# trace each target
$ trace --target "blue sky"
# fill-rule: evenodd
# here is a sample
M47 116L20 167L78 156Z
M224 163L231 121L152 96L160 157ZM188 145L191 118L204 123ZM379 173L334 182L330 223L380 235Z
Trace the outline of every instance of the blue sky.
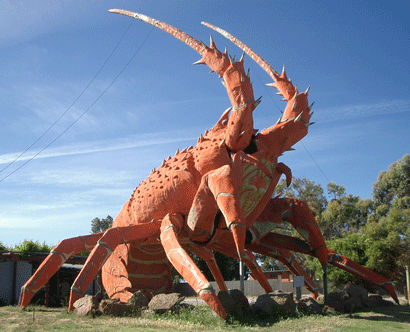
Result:
M230 103L224 88L206 66L192 66L200 57L195 51L167 34L144 23L127 17L108 13L108 9L119 8L138 12L168 23L207 43L211 32L219 49L227 47L230 54L238 57L243 53L232 43L200 24L205 21L225 29L253 49L279 71L285 64L288 74L301 91L311 85L310 100L315 102L313 119L317 123L310 128L308 136L280 159L291 168L295 177L305 177L325 187L329 180L345 186L347 193L371 199L372 186L380 172L409 152L410 100L410 6L409 2L375 1L146 1L3 1L0 6L0 110L2 118L0 137L0 242L14 246L26 239L55 244L61 239L90 233L90 221L96 217L116 216L135 188L165 158L180 148L195 144L200 134L212 127ZM285 105L265 83L271 83L270 77L246 56L244 65L251 69L255 97L264 96L254 115L256 129L267 128L276 122ZM99 74L95 77L126 31L124 38ZM37 158L20 167L37 153ZM40 137L28 151L14 161ZM39 153L60 135L56 141Z

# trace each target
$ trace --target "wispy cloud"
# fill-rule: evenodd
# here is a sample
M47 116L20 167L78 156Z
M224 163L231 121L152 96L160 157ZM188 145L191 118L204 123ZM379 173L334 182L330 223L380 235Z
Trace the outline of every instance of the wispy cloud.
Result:
M320 117L320 122L324 122L353 119L380 115L400 113L401 112L410 112L410 100L393 100L391 101L381 101L376 103L362 104L354 104L322 109L318 110L315 114L318 120Z
M79 143L53 148L49 148L34 158L36 159L45 158L53 158L74 155L88 154L105 151L113 151L158 145L176 142L192 141L198 136L193 133L193 130L184 131L174 131L164 132L142 135L132 135L127 137L105 140ZM17 153L12 153L0 155L0 164L7 164L14 161L22 152L15 152ZM25 153L18 161L25 161L31 159L37 154L39 153L39 149Z
M5 46L32 39L37 36L52 30L56 30L74 18L78 23L79 17L84 18L87 14L85 10L79 12L77 7L68 2L46 2L14 0L2 0L0 3L0 45ZM95 1L89 1L84 6L88 7L87 12L92 11Z

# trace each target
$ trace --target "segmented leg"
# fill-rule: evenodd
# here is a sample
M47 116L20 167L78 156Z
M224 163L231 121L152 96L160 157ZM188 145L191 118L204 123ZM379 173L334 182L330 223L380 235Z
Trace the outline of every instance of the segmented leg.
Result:
M116 227L108 229L98 241L96 245L86 260L85 264L72 285L71 290L68 311L73 310L73 305L75 301L84 296L85 292L100 270L107 259L118 245L134 241L156 236L160 233L160 222L156 222L146 223L123 227Z
M193 244L189 246L188 245L187 249L197 256L204 260L206 263L219 288L220 291L226 291L228 290L225 282L218 266L217 265L215 257L212 251L212 250L209 249L203 246Z
M97 233L89 235L72 238L63 240L55 247L41 264L32 276L22 287L18 305L24 308L29 304L32 298L49 280L70 257L92 249L100 238L103 233Z
M304 276L305 282L305 287L312 293L312 297L316 298L318 294L318 289L317 285L313 282L300 265L295 258L291 251L281 248L279 248L272 244L265 242L263 238L259 243L247 245L247 248L253 251L269 257L275 258L285 264L291 273L296 276Z
M195 264L191 258L183 248L180 242L180 238L186 238L188 234L184 234L184 220L182 216L178 214L174 214L172 215L168 215L163 219L161 229L161 241L168 258L180 274L208 305L223 319L227 319L227 314L220 302L207 278L203 274Z
M384 289L394 300L398 305L399 303L395 290L393 286L389 280L381 276L353 261L342 255L337 253L330 249L328 249L329 261L331 264L346 271L351 273L356 276L374 284Z
M269 222L280 224L285 221L291 224L307 242L314 252L314 256L318 258L322 265L327 265L328 258L327 249L323 236L311 211L306 203L300 200L291 198L282 198L276 197L271 199L250 229L253 236L252 242L258 241L262 237L270 232L269 226L270 228Z
M217 229L213 238L206 246L210 248L232 258L239 259L237 252L234 248L234 243L232 235L229 231L221 229ZM251 272L253 276L259 283L266 293L272 292L271 286L265 275L258 264L254 255L250 251L246 250L244 251L243 260L244 262Z
M271 233L267 233L263 236L254 229L252 235L258 234L258 240L253 243L245 246L248 249L260 253L267 256L271 255L286 264L291 256L288 254L283 254L283 250L287 251L289 250L304 253L316 257L315 251L303 240L279 234ZM356 276L374 284L382 288L398 303L397 296L394 289L389 280L381 276L345 257L328 248L327 251L328 259L328 263L351 273ZM280 254L286 259L284 260L276 256L278 247L282 248ZM300 270L298 268L294 271L288 266L289 270L295 273L299 274ZM257 226L259 231L265 230L261 225ZM312 285L309 287L314 290L316 288ZM309 289L308 285L305 286Z
M300 265L289 250L284 249L280 249L274 246L269 236L274 234L269 233L257 243L250 244L246 244L246 253L244 256L244 261L245 263L251 271L254 277L268 294L272 289L266 277L256 261L256 259L251 252L255 252L260 253L266 256L273 257L285 264L294 275L303 275L305 278L305 287L312 292L312 296L317 296L317 286L306 274ZM237 254L231 249L233 241L231 235L225 230L218 229L215 233L215 235L208 245L208 247L234 258L238 258ZM289 241L289 249L295 243L299 244L295 248L303 248L307 252L310 248L306 245L303 247L304 242L301 240L297 241ZM291 237L285 237L292 239Z

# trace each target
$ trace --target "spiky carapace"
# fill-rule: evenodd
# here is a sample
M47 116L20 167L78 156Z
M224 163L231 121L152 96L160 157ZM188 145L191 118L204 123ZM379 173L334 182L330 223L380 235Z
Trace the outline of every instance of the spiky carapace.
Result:
M308 92L299 93L287 76L285 71L280 75L258 55L225 31L207 24L234 42L264 68L273 79L275 87L288 103L280 120L273 126L257 134L253 127L252 112L261 99L254 101L251 83L243 68L243 57L237 62L225 52L219 53L212 38L209 47L171 26L143 15L122 10L109 10L115 13L123 14L151 24L169 33L199 52L202 57L197 63L206 64L223 78L232 106L226 110L213 128L199 137L197 145L176 152L175 157L169 157L136 188L113 222L113 227L105 232L61 241L22 288L19 305L26 308L35 293L45 285L49 279L69 257L94 248L72 287L69 302L69 311L73 309L74 302L84 295L89 285L101 269L103 284L110 298L118 298L125 303L138 289L153 293L169 292L172 288L171 266L172 264L197 293L221 318L226 319L227 314L207 279L186 252L190 251L206 262L220 290L228 290L217 265L212 250L244 261L266 293L272 289L251 251L279 259L296 275L304 275L306 287L316 296L317 287L295 260L291 250L314 256L325 266L328 261L384 288L397 301L394 290L387 280L327 248L317 223L306 203L292 198L271 197L281 175L285 174L289 186L292 177L290 169L276 160L280 155L307 134L311 113L307 102ZM272 233L284 219L295 228L303 239L289 237Z

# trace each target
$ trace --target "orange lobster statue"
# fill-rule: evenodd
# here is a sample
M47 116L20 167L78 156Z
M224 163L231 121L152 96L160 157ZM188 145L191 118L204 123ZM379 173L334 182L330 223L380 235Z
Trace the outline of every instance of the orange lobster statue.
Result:
M68 310L73 310L73 303L84 295L89 285L102 268L103 286L109 296L125 302L138 290L148 290L154 294L168 292L172 289L171 267L173 266L208 305L223 319L227 319L226 312L208 281L188 254L187 250L206 261L221 291L228 290L213 255L214 250L243 261L266 292L271 292L272 288L258 265L252 251L273 257L286 264L292 273L305 276L305 285L316 297L317 287L294 258L291 251L297 251L317 257L326 271L328 262L353 273L384 288L397 301L397 297L389 281L327 248L325 242L312 213L304 202L289 198L271 198L281 174L285 174L289 186L292 176L289 167L277 162L277 158L307 134L311 116L307 91L300 94L283 71L280 75L264 60L242 43L224 31L205 23L209 27L221 33L240 47L251 57L274 79L274 86L288 103L283 114L275 125L258 133L253 127L253 112L261 100L255 100L249 74L243 70L243 57L237 62L225 52L221 53L216 47L212 39L209 47L171 26L143 15L113 8L110 12L122 14L144 21L165 31L199 52L202 58L194 64L206 64L222 78L232 104L211 130L200 136L196 147L185 148L166 160L140 184L114 220L113 227L105 232L63 240L53 250L22 288L19 305L26 308L35 293L41 288L69 257L92 249L87 261L72 286ZM276 234L271 232L284 220L294 226L303 239Z

